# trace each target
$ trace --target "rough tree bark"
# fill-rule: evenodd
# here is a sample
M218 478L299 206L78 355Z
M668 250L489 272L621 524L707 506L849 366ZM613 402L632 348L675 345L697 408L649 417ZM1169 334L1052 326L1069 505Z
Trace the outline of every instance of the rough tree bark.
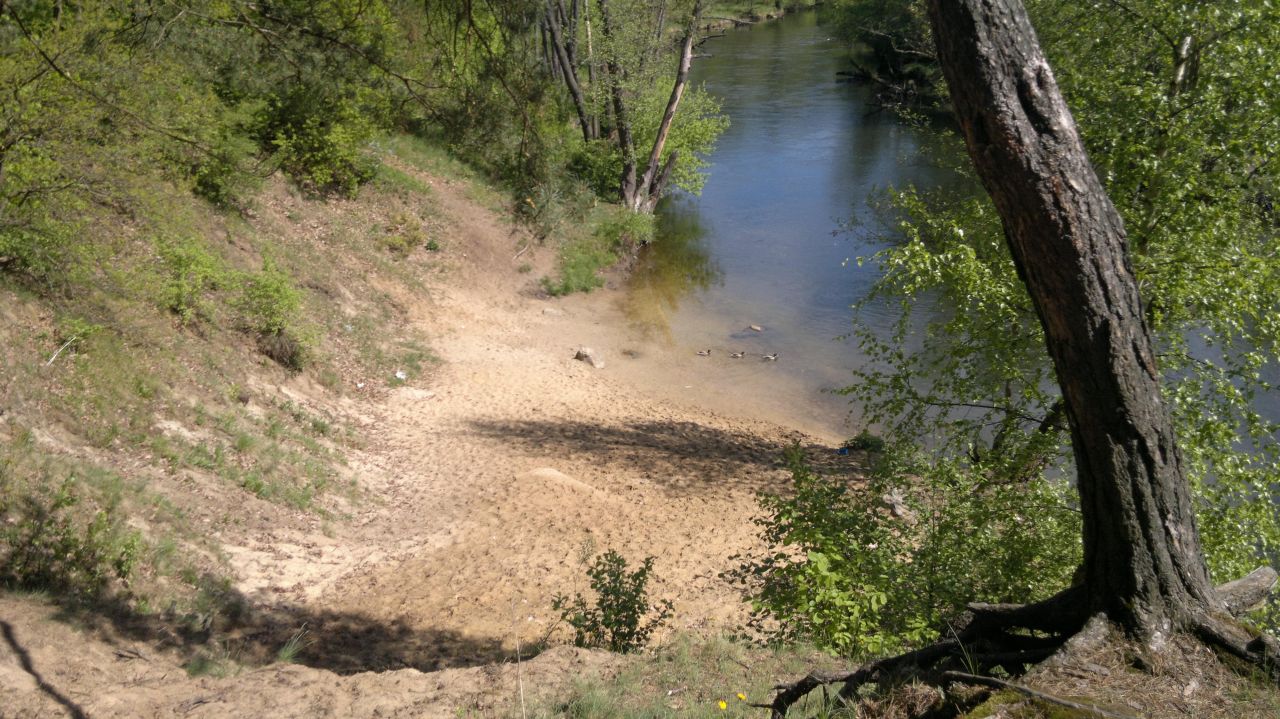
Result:
M779 687L771 706L775 719L816 686L842 681L841 696L853 698L861 685L905 673L943 685L966 680L948 669L975 667L979 672L999 668L1013 675L1059 651L1071 654L1073 635L1088 640L1104 637L1107 621L1156 650L1172 632L1192 632L1207 644L1251 662L1280 681L1280 646L1268 635L1254 636L1231 618L1264 601L1277 584L1277 573L1267 566L1238 581L1212 587L1202 553L1188 483L1168 410L1161 401L1160 377L1128 253L1123 223L1090 164L1072 119L1019 0L928 0L929 13L940 60L970 156L1001 217L1008 246L1037 311L1060 384L1076 461L1083 523L1083 580L1046 601L1027 605L971 604L968 618L937 643L839 675L813 675Z
M939 56L969 153L1001 216L1016 266L1032 297L1061 386L1076 460L1084 531L1084 595L1088 613L1102 613L1134 635L1150 637L1188 626L1197 616L1225 610L1208 578L1194 517L1191 496L1169 413L1161 399L1160 377L1129 257L1123 224L1094 171L1025 12L1018 0L930 0L929 7Z

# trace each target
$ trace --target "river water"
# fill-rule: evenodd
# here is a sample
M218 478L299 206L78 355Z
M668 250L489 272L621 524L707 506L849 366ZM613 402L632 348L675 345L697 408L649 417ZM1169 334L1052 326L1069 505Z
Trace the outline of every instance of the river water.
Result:
M871 206L885 189L913 184L924 189L961 181L929 159L962 150L957 139L904 124L895 114L876 110L865 87L838 82L837 72L847 68L841 49L814 12L801 12L709 40L693 66L691 80L719 98L732 123L709 158L708 179L700 196L678 194L660 204L658 240L647 248L630 280L624 306L633 325L672 352L689 355L710 349L712 355L696 359L707 369L695 378L697 392L734 403L738 397L766 415L833 436L849 436L863 428L848 400L829 391L853 383L852 370L865 361L854 341L841 339L853 329L852 305L864 299L880 273L874 263L857 264L900 237ZM886 337L897 314L893 305L865 306L856 319L877 335ZM1272 421L1280 421L1280 392L1257 396L1254 406ZM1265 380L1280 385L1280 368L1274 362L1264 370ZM777 362L763 362L760 355L777 352ZM747 352L744 358L731 359L731 352Z
M852 305L865 297L878 275L873 264L857 266L856 258L870 256L898 238L871 206L879 190L912 183L925 188L956 179L929 163L927 149L938 137L905 124L892 113L875 111L865 87L838 82L837 72L846 68L839 45L812 11L730 32L705 44L693 67L691 80L719 98L732 123L709 158L708 178L701 196L676 195L660 205L658 240L645 252L630 282L627 303L631 321L654 339L690 354L710 348L720 391L768 395L773 388L786 387L775 400L799 406L810 420L839 435L861 429L847 399L828 392L853 382L851 371L863 360L854 342L838 339L852 331ZM895 315L891 308L871 306L858 316L874 330L886 332ZM777 362L764 362L760 355L777 352ZM731 359L730 352L747 352L742 359Z

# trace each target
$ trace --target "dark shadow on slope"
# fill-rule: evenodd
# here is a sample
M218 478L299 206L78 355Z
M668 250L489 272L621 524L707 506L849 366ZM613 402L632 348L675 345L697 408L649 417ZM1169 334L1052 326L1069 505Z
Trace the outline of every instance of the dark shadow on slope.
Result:
M14 629L8 622L0 620L0 629L9 648L17 658L23 670L27 672L36 682L41 691L67 710L68 715L76 719L87 719L85 712L75 703L46 681L34 666L29 653L18 641Z
M767 438L754 433L707 426L692 422L670 421L635 421L619 425L601 425L588 422L524 420L520 421L478 421L470 424L474 432L507 445L514 445L522 452L554 460L566 457L583 458L597 464L612 463L630 464L648 470L653 480L668 491L693 494L722 491L732 488L754 491L766 488L759 478L744 476L749 472L785 467L784 452L804 437L793 433ZM816 471L833 476L860 476L867 464L862 451L840 456L834 448L808 443L802 445L809 463Z
M90 604L61 604L56 618L76 624L111 644L121 639L147 643L159 650L175 650L189 662L201 657L228 659L242 665L260 666L279 661L279 651L296 636L297 649L292 662L341 674L410 668L425 671L492 664L514 659L514 652L504 646L500 637L470 637L454 631L415 626L403 620L386 621L355 612L334 612L293 605L257 606L234 589L225 589L217 608L206 614L183 616L135 613L124 602L104 600ZM527 646L522 657L532 658Z

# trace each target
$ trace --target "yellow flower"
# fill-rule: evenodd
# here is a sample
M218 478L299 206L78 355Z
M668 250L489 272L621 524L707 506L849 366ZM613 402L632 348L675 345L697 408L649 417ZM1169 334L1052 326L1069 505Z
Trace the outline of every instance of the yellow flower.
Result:
M718 706L721 711L726 710L728 705L726 701L722 700L718 700Z
M743 693L740 692L736 695L739 700L744 702L747 701L747 696Z

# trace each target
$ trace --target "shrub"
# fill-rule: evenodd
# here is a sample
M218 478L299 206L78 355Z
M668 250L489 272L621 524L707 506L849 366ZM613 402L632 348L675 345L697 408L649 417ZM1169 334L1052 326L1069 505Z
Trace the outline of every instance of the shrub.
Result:
M38 491L19 481L8 464L0 464L0 584L14 588L47 590L81 599L92 599L101 595L112 579L127 580L138 558L141 547L140 537L136 533L124 531L112 507L98 509L87 521L75 511L83 498L74 477L67 478L51 493Z
M884 439L872 433L864 428L861 432L844 443L843 447L847 449L876 453L884 451L886 444Z
M571 602L566 596L556 594L551 607L561 613L560 618L575 629L575 646L608 649L615 652L628 653L644 646L652 633L672 615L672 603L666 599L651 605L648 596L648 588L654 557L647 557L635 571L628 571L627 561L615 551L611 550L593 559L588 569L592 589L596 595L595 605L589 605L581 594L575 594Z
M218 207L226 208L242 206L260 183L260 179L254 174L245 170L245 166L252 157L256 149L251 139L245 136L228 131L210 153L202 157L192 172L195 193Z
M932 639L972 601L1027 601L1046 597L1067 584L1079 560L1079 517L1066 501L1071 489L1066 483L1039 479L1023 483L999 483L959 465L944 462L926 463L919 457L889 453L868 482L861 486L816 474L808 468L798 447L788 453L794 493L759 497L766 516L756 521L772 551L747 558L729 576L743 583L755 609L753 622L758 628L774 622L782 638L806 638L823 648L843 654L878 655Z
M185 323L206 315L204 297L207 292L217 289L227 281L227 274L220 261L195 239L163 240L157 243L157 251L164 266L165 276L160 292L160 304L166 309L174 313Z
M283 95L271 99L261 119L260 135L267 146L275 149L281 168L303 187L314 192L354 196L360 185L374 177L379 163L369 147L377 127L353 100L329 98L325 92L300 84Z
M258 336L259 349L266 355L283 366L296 371L305 366L309 348L294 326L297 313L301 306L301 294L292 284L289 277L268 260L264 262L261 272L245 276L237 304L245 327Z

